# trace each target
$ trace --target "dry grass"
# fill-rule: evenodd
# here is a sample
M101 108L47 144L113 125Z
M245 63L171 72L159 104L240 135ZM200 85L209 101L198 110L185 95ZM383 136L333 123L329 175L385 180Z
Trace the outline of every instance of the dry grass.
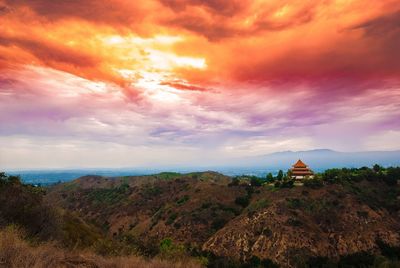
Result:
M74 267L99 268L126 268L130 267L151 268L167 268L171 267L182 268L197 268L202 266L192 259L174 262L158 259L147 260L142 257L137 256L115 257L103 257L87 251L83 252L72 252L58 247L54 244L50 243L42 244L34 246L30 244L23 239L23 233L16 228L8 227L0 231L0 267L15 268L40 268L55 267L70 268Z

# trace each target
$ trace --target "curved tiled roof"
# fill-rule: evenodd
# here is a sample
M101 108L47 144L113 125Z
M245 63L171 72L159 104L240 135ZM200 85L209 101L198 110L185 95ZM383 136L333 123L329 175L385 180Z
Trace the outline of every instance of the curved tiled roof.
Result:
M307 168L307 165L304 163L299 159L293 166L295 168Z
M292 174L292 176L298 176L313 175L312 169L311 171L306 164L299 159L293 166L291 170Z

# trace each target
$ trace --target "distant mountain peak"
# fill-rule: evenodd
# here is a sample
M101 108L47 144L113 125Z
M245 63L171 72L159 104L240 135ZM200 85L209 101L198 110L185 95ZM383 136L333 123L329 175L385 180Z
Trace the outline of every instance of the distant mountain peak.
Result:
M299 151L295 151L289 150L276 152L268 154L266 155L283 155L290 154L307 153L337 153L339 152L330 149L322 148L320 149L315 149ZM265 154L264 156L266 156Z

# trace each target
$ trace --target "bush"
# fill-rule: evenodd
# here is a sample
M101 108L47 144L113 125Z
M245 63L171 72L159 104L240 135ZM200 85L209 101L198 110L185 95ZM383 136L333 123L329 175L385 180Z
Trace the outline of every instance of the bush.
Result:
M266 199L259 199L261 200L257 200L257 201L250 204L247 209L249 212L253 212L257 211L261 209L267 208L270 204L270 201Z
M280 188L292 188L294 185L294 180L283 180L280 185Z
M189 196L187 195L186 195L181 198L176 202L178 205L182 205L188 201L189 200Z
M212 222L211 226L214 230L218 230L225 226L225 224L226 224L228 220L223 218L217 218Z
M206 202L202 204L201 207L202 209L206 209L210 207L211 207L212 203L210 202Z
M235 200L235 204L239 205L243 207L247 207L249 203L249 199L250 199L248 195L241 197L237 197Z
M298 209L304 206L303 201L299 199L295 198L288 198L286 199L287 203L287 206L292 209Z
M296 227L302 226L303 225L301 221L297 219L291 218L289 218L286 223L291 226Z
M366 252L358 252L353 254L344 256L341 257L339 262L338 265L340 267L371 267L374 263L375 257L372 255Z
M169 238L164 238L160 243L159 249L160 255L161 258L166 259L175 260L184 258L187 254L186 250L184 246L180 244L176 244Z
M229 187L234 186L238 186L239 184L239 179L237 178L233 178L232 180L228 185Z
M247 262L243 263L240 267L243 268L255 268L253 267L262 268L278 268L279 266L272 261L268 259L260 259L260 258L256 256L252 256Z
M312 179L309 179L304 181L304 186L307 187L314 189L318 189L323 187L323 183L322 179L316 178Z
M376 242L378 246L380 249L382 255L392 259L399 258L400 258L400 247L398 246L392 246L388 244L381 240L377 240Z
M168 218L166 222L167 225L169 225L173 223L177 217L179 215L176 213L172 213Z
M400 180L400 167L391 167L387 169L387 174L384 179L385 182L389 185L393 186L397 184L397 180Z
M264 181L259 178L251 178L251 181L250 179L251 186L258 187L262 186L263 182Z

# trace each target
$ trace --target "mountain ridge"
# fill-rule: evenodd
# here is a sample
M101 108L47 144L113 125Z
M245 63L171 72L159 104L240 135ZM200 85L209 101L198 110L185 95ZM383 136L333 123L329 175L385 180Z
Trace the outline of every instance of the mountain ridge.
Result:
M117 239L140 242L140 247L152 252L160 242L169 239L175 243L206 252L223 258L246 262L255 258L276 263L283 267L296 267L300 264L306 264L315 259L338 262L347 255L366 253L371 254L381 254L381 244L391 247L400 247L399 221L400 191L395 179L400 178L398 169L383 171L392 174L389 181L371 169L359 169L357 170L330 170L322 174L323 180L317 179L307 186L292 187L288 184L264 184L255 178L246 176L233 178L214 172L197 172L185 174L166 172L153 175L109 178L96 176L86 176L67 183L57 185L51 188L46 198L52 203L81 215L85 220L106 228L107 236Z

